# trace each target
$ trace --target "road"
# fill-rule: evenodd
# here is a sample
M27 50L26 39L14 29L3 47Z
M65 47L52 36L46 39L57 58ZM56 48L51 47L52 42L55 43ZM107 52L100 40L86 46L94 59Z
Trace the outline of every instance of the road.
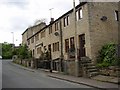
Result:
M41 71L42 72L32 72L24 69L13 64L12 63L11 61L2 61L2 88L92 88L88 86L87 86L74 83L73 83L66 81L52 78L47 76L47 74Z

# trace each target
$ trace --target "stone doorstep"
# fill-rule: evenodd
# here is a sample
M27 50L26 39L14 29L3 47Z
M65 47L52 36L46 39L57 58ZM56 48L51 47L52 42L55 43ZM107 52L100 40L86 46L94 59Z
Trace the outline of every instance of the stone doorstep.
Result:
M104 82L108 82L117 84L120 83L119 78L120 80L120 78L108 76L101 75L97 75L97 76L90 78L92 79Z

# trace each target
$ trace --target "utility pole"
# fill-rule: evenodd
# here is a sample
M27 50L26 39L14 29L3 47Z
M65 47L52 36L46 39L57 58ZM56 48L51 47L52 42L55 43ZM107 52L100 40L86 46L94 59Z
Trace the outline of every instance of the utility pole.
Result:
M12 33L13 43L14 46L14 32L10 32Z
M78 78L79 74L79 68L78 55L78 48L77 50L78 46L77 44L78 40L77 30L76 23L76 13L75 4L75 0L73 0L73 5L74 9L73 7L74 18L74 22L75 36L75 74Z

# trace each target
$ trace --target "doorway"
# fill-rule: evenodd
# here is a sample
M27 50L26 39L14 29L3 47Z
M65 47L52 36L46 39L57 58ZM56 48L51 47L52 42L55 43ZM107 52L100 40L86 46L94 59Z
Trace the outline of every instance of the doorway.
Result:
M79 59L82 57L86 56L85 43L85 34L81 34L83 35L79 35Z
M50 60L51 58L51 44L49 44L48 47L49 52L50 56Z

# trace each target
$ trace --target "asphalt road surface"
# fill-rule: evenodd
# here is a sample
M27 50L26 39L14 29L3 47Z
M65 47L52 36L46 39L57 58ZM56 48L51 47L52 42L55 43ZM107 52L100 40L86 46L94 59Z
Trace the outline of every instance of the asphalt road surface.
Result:
M6 60L8 61L3 60L2 63L2 88L92 88L88 86L87 86L74 83L73 83L66 81L53 78L47 76L47 74L45 74L45 73L41 71L42 72L33 72L26 70L24 70L24 69L13 64L11 63L13 62Z

